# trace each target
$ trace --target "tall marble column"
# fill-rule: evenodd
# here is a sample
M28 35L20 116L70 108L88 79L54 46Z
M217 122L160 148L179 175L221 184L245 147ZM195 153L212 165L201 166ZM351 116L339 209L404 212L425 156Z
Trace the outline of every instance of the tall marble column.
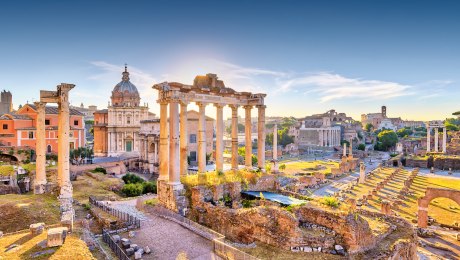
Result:
M224 150L223 137L224 126L223 119L223 105L219 104L215 104L216 110L217 110L216 117L216 170L218 171L222 171L223 169L223 154Z
M185 175L187 174L188 164L187 158L188 152L187 147L188 143L187 124L188 126L187 109L187 103L181 101L180 106L180 173L181 175Z
M231 140L232 144L231 151L232 151L231 166L232 170L237 170L238 168L238 116L237 112L238 106L236 105L231 105L232 113L231 135Z
M168 102L163 100L164 101L159 101L160 105L160 139L159 146L160 144L159 155L159 180L169 180L169 165L168 161L169 153L168 120Z
M41 194L45 192L45 186L47 182L46 177L46 143L45 136L46 132L45 127L45 112L46 102L34 102L37 109L38 115L37 113L36 150L36 174L34 184L34 194Z
M435 152L438 152L439 150L439 131L437 126L435 129L435 139L434 137L435 141L434 139L435 143Z
M343 152L342 156L345 157L346 157L347 152L346 149L346 142L344 142L343 145Z
M428 125L427 127L427 152L430 152L431 150L431 129Z
M180 185L180 168L179 164L180 160L180 154L179 149L180 151L179 128L179 101L175 99L171 99L169 107L170 107L169 112L170 116L169 117L169 184L176 185Z
M323 131L321 130L318 131L319 139L319 146L323 146Z
M73 191L70 179L70 169L69 154L70 150L69 139L70 126L69 121L70 116L69 99L69 91L75 87L75 85L64 83L58 86L58 93L59 97L58 108L58 172L58 182L61 189L60 196L62 198L72 198Z
M258 110L258 167L264 171L265 169L265 137L266 139L265 130L265 110L266 106L264 105L259 105L257 106Z
M273 159L276 160L277 160L277 133L278 129L277 131L277 126L275 123L274 127L273 138Z
M203 103L197 103L198 107L199 107L198 124L198 170L201 174L206 172L206 123L205 108L207 104Z
M248 169L252 167L252 139L251 134L252 136L251 125L252 127L251 120L251 112L252 106L244 106L245 112L245 165Z
M447 135L447 130L444 126L443 131L443 148L442 146L443 150L443 153L446 153Z

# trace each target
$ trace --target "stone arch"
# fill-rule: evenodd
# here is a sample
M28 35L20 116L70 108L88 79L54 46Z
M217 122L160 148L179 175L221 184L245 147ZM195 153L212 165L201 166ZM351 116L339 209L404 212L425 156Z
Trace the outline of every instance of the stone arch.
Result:
M454 201L460 206L460 190L449 189L441 188L436 188L428 187L425 193L424 197L418 199L418 226L422 228L426 228L428 221L428 206L431 201L432 200L439 197L442 197L450 199Z
M10 163L14 164L18 163L19 160L18 159L16 156L8 154L0 154L0 161L6 161Z

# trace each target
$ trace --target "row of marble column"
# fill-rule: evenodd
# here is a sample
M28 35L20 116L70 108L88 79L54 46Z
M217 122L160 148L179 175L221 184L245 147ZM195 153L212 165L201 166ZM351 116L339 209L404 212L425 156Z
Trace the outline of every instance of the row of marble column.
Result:
M56 103L58 103L58 172L57 181L60 188L61 188L61 197L72 197L72 191L70 179L70 172L69 151L70 153L69 141L70 123L69 125L70 115L70 111L68 99L68 92L75 86L70 84L63 84L58 87L58 99ZM47 102L34 102L37 110L36 137L36 174L34 184L34 194L41 194L45 192L45 185L47 184L46 173L46 131L45 127L46 107Z
M432 128L436 129L435 130L434 143L435 141L434 148L434 152L439 152L439 129L438 127L427 127L427 152L431 152L431 132ZM442 127L443 131L442 148L442 152L445 153L446 153L447 138L447 131L445 127Z
M160 105L160 133L159 164L160 180L169 180L169 184L180 184L180 176L187 174L188 165L187 162L188 143L187 122L187 103L172 99L168 101L159 101ZM206 172L206 123L205 108L210 103L196 102L199 108L198 127L198 171L203 173ZM217 112L216 115L216 170L223 170L223 161L224 146L223 135L224 131L223 112L224 104L214 104ZM263 169L265 165L265 105L258 105L258 147L258 167ZM232 110L231 143L231 166L233 170L238 169L238 105L229 105ZM245 165L252 168L251 110L254 106L244 106L245 112L245 138L246 146ZM168 131L168 105L169 107L169 134Z
M340 146L341 138L341 133L340 129L319 129L319 146L330 147L336 146Z

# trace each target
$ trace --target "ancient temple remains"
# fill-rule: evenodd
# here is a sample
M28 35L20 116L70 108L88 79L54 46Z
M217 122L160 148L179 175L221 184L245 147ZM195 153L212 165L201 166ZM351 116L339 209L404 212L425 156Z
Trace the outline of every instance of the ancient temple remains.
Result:
M180 176L186 174L187 168L187 154L186 113L188 103L195 102L199 108L198 153L198 173L206 173L206 133L205 110L206 106L212 104L217 108L216 121L216 170L223 171L223 154L224 150L223 135L224 128L223 119L223 108L228 105L232 111L232 147L231 152L232 156L231 165L233 170L238 170L238 143L237 134L238 116L237 111L240 106L245 109L246 147L246 167L251 166L252 152L250 139L251 119L250 121L251 109L255 106L258 110L258 167L263 170L265 165L265 110L264 99L267 94L255 94L248 92L238 92L225 86L223 81L219 80L215 74L208 74L204 76L196 76L193 85L188 85L175 82L164 82L153 86L158 92L158 102L160 106L160 136L159 159L159 175L158 187L159 201L169 209L179 212L184 207L185 199L183 195L183 186L180 181ZM168 105L169 107L169 122L168 119Z

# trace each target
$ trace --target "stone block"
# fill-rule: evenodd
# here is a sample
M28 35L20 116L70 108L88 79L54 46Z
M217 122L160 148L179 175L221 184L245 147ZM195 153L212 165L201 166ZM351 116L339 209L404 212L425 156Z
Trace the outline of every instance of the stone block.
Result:
M121 238L121 242L129 242L130 240L126 238Z
M131 242L129 241L124 241L126 242L122 242L122 247L125 249L130 248Z
M130 248L134 249L134 251L137 251L139 248L140 247L136 244L132 244L131 243Z
M119 235L113 235L112 238L115 243L118 243L121 239Z
M74 217L75 213L73 209L71 210L65 211L61 213L61 225L68 228L69 232L72 232L73 228Z
M66 236L68 231L68 228L66 227L60 227L56 228L52 228L48 230L47 235L47 246L50 247L61 246L65 241Z
M127 256L132 256L134 253L134 249L133 248L130 248L126 249L126 252Z
M147 246L145 248L144 246L144 251L146 254L150 254L151 252L150 248Z
M38 235L42 233L43 233L45 225L44 223L34 223L29 226L29 229L32 235Z
M137 260L142 259L142 253L140 252L135 252L134 255L134 259L136 259Z

